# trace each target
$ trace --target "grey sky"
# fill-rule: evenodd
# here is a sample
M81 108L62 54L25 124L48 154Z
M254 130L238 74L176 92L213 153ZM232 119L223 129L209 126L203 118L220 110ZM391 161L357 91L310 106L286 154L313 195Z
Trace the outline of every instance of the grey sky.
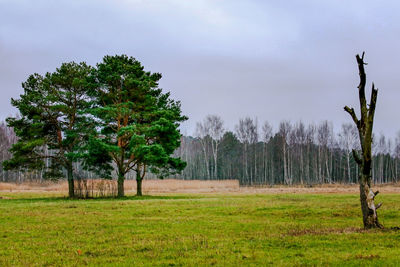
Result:
M400 61L400 1L286 1L150 0L90 1L0 0L0 120L16 112L10 106L10 97L16 98L22 93L21 84L30 73L52 71L64 61L85 61L90 64L98 63L105 54L127 54L140 60L148 71L163 73L161 87L171 92L174 99L181 100L184 113L190 118L183 128L184 133L192 134L196 123L209 114L218 114L224 119L227 128L232 130L238 119L247 116L258 118L259 123L268 120L276 129L280 120L316 122L326 119L332 121L337 131L343 122L351 122L350 117L343 110L343 105L351 105L358 109L357 92L358 77L355 54L366 50L368 91L373 80L379 89L375 131L393 137L400 128L399 118L400 110L400 71L398 65Z

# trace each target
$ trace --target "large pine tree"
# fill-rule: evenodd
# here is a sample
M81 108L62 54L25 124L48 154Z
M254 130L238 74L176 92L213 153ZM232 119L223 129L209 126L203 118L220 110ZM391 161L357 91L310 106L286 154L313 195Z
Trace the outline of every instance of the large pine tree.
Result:
M93 125L92 119L84 113L90 107L91 103L87 93L95 86L92 74L93 69L84 63L79 64L72 62L63 64L53 73L48 73L43 76L36 74L31 75L22 85L24 92L18 100L12 99L12 105L20 111L20 117L7 119L8 126L13 128L18 138L17 143L12 146L11 151L13 155L11 159L4 162L5 170L18 169L27 170L34 169L43 171L45 177L52 178L62 177L67 174L69 189L69 196L74 198L74 176L73 163L79 161L84 155L83 149Z
M96 78L98 85L95 97L98 101L97 108L92 110L92 114L97 118L98 126L98 135L91 139L89 153L88 164L103 170L105 166L110 166L114 162L118 178L118 196L124 196L124 185L125 175L132 170L136 171L137 189L137 195L142 195L141 185L144 176L148 170L162 177L169 173L182 170L186 165L178 158L170 157L174 150L180 146L180 140L179 123L187 119L185 116L181 115L180 103L170 99L169 93L163 94L158 84L162 74L146 72L140 62L133 58L125 55L119 56L105 56L102 62L97 65L97 73Z

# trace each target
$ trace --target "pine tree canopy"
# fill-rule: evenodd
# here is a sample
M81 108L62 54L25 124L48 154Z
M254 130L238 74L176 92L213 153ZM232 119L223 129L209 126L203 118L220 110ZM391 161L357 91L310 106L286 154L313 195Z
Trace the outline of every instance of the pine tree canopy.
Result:
M72 62L63 64L53 73L47 73L43 76L36 74L31 75L22 85L24 92L18 100L12 99L12 105L20 111L20 117L7 119L8 125L13 128L18 138L18 142L12 146L11 151L14 157L4 163L5 169L30 169L43 170L46 177L55 178L63 176L62 170L68 168L82 157L84 144L89 135L90 129L93 129L93 121L84 113L92 105L87 93L94 88L93 69L84 63L79 64Z
M113 161L117 167L118 176L122 177L133 168L143 176L148 169L161 176L181 170L186 166L180 159L171 157L174 150L180 146L180 140L179 123L187 119L181 112L180 103L170 99L170 93L163 93L158 86L158 82L161 78L161 74L146 72L141 64L135 58L123 56L105 56L103 62L97 65L97 74L96 78L99 84L96 94L97 104L96 108L92 109L92 113L98 120L98 137L91 142L92 146L89 150L91 165L95 165L96 160L99 167L104 167L106 163L110 165ZM108 156L103 156L106 150Z

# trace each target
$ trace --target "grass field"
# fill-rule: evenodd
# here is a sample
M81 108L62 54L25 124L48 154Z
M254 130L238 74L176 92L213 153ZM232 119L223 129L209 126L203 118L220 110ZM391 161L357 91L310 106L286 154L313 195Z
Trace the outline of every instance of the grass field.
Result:
M211 265L240 266L250 265L257 266L273 265L279 266L313 265L354 266L364 265L391 266L400 264L400 232L390 228L400 226L400 194L383 194L378 196L378 201L384 203L379 215L387 230L362 231L358 196L354 194L242 194L235 193L213 194L189 194L134 197L122 199L104 199L70 200L60 197L55 193L18 193L0 192L0 266L80 266L84 265L97 266L101 265L120 266L207 266Z

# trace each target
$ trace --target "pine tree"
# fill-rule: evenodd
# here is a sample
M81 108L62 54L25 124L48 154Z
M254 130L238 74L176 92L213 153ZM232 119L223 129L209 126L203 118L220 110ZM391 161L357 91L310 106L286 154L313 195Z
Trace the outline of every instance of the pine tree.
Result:
M21 117L7 119L8 126L13 128L18 138L17 142L11 147L12 158L3 163L6 170L17 169L26 170L43 170L46 178L56 179L64 176L63 170L67 173L70 197L74 197L74 177L73 163L79 161L85 153L83 149L93 125L92 120L83 111L89 108L91 103L87 93L94 87L92 72L93 69L84 63L79 64L72 62L63 64L53 73L48 73L43 76L36 74L31 75L22 85L24 92L18 100L12 99L12 105L18 109ZM44 164L47 158L50 164Z
M92 110L92 114L97 118L98 135L91 139L89 152L90 158L87 162L91 165L96 164L101 168L115 164L118 177L118 197L124 196L124 185L125 175L132 170L136 171L137 195L142 195L141 185L146 172L150 170L161 177L182 170L186 164L178 158L170 157L175 149L179 147L181 134L178 129L179 123L187 119L181 112L180 103L170 99L169 93L163 94L157 83L161 78L161 74L146 72L140 62L133 58L122 55L120 56L105 56L102 63L97 65L96 78L98 85L95 96L98 101L97 107Z

